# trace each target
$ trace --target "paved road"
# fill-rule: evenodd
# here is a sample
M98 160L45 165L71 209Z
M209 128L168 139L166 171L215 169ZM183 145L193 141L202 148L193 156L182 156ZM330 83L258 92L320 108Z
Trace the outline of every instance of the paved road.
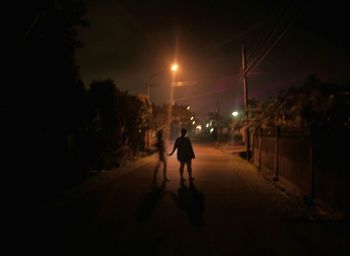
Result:
M155 156L148 159L145 164L117 178L112 178L100 186L70 202L58 207L39 219L37 246L45 255L53 255L56 251L58 255L227 255L350 255L348 232L336 223L328 223L310 222L305 218L301 209L290 199L257 174L257 170L251 165L237 156L225 154L218 149L207 145L194 145L197 158L193 161L194 185L190 186L187 179L185 185L180 185L177 160L174 156L170 158L168 170L170 181L163 186L160 175L157 186L152 186L152 176L156 160Z

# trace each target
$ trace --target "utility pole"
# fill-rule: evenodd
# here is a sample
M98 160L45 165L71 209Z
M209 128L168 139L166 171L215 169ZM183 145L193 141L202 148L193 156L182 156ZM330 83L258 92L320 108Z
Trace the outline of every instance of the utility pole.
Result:
M246 118L248 119L249 118L248 105L248 90L246 72L246 59L245 48L243 44L242 44L241 48L242 52L242 78L244 90L244 106L246 114ZM247 158L249 161L250 157L250 137L248 125L245 129L246 145L246 152Z

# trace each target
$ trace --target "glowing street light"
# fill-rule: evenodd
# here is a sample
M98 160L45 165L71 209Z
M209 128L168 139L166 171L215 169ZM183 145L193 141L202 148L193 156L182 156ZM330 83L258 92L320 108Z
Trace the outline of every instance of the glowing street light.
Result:
M178 66L175 62L171 67L171 71L176 72L178 70Z
M197 121L193 121L192 124L194 125L196 122Z
M190 106L186 106L188 107L185 109L190 110Z
M209 128L209 123L207 123L206 126L206 128Z
M194 118L195 117L191 116L190 120L193 120Z

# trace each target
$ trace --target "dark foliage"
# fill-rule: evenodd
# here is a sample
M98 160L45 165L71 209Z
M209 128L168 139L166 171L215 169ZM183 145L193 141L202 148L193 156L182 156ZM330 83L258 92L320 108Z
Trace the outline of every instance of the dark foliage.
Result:
M250 116L246 121L252 126L261 126L267 128L277 126L290 129L309 129L332 133L335 131L342 131L349 130L350 126L350 86L345 84L339 84L326 82L322 82L313 75L311 75L302 86L297 87L293 86L284 91L280 92L279 96L275 99L271 99L265 102L250 102L249 108Z

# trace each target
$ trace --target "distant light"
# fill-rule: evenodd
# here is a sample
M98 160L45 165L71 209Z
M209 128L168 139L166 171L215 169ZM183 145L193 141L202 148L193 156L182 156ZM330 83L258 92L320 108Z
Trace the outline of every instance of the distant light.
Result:
M209 123L207 123L206 125L207 129L209 127Z
M187 106L187 110L190 110L190 106Z
M232 116L237 117L239 113L238 111L233 111L232 114Z
M202 130L202 126L200 125L199 125L195 128L200 131Z
M193 120L194 118L195 117L191 116L190 120Z
M194 121L192 122L193 126L196 122Z
M210 131L211 134L214 130L214 128L211 128Z

